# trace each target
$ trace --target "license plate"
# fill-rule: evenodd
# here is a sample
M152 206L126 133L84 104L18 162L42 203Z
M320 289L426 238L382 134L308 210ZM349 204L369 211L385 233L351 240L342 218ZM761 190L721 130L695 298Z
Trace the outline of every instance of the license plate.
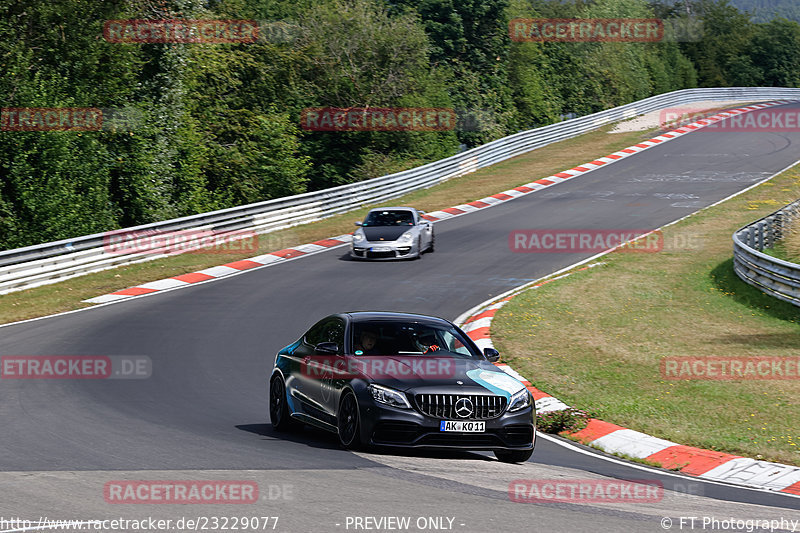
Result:
M370 247L370 251L377 252L386 252L391 251L391 247L380 246Z
M471 421L440 421L440 431L447 432L455 432L476 433L485 432L485 422Z

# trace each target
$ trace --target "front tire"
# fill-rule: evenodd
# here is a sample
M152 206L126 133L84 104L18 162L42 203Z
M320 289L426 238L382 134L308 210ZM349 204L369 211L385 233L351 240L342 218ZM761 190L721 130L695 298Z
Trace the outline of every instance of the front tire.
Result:
M533 450L497 450L493 452L500 462L509 463L520 463L525 462L532 456Z
M347 391L341 401L337 421L339 439L343 448L353 450L359 449L362 445L360 435L360 416L357 399L352 391Z
M417 253L415 257L415 259L422 259L423 253L424 251L422 247L422 237L420 236L418 237L417 248Z
M286 431L290 429L292 421L289 413L289 409L286 397L286 390L284 381L280 375L275 375L270 382L269 407L270 419L274 430L279 431Z

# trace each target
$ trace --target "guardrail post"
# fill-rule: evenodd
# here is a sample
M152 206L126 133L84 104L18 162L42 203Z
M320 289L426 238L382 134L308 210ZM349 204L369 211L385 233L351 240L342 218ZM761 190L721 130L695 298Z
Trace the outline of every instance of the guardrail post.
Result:
M762 252L765 247L764 240L764 223L762 222L763 223L759 223L757 227L758 231L758 250Z
M766 225L765 248L772 248L774 244L774 227L773 223L774 221L774 217L768 217Z

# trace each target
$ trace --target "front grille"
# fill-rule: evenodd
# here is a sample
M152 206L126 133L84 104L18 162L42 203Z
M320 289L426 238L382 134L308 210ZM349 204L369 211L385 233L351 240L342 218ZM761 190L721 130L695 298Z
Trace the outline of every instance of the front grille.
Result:
M392 258L397 256L393 250L391 251L380 251L382 252L374 251L367 251L367 258Z
M491 395L466 395L444 394L416 394L416 401L418 409L424 414L434 418L450 420L477 420L497 418L502 414L506 406L506 397ZM472 414L466 417L460 416L456 413L456 405L459 399L468 399L472 405Z

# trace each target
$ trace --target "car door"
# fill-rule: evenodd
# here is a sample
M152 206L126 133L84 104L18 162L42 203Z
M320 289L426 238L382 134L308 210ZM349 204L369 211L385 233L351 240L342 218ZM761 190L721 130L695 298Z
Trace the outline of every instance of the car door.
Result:
M338 378L337 365L344 360L345 324L344 320L338 317L331 317L323 323L313 339L315 347L321 343L335 343L338 348L337 353L332 353L315 351L312 358L317 365L313 375L315 383L309 383L307 392L312 401L322 412L322 419L327 422L332 423L335 415L338 398L337 384Z
M295 362L292 366L297 368L292 373L291 386L287 380L287 387L291 395L300 400L304 412L309 415L321 419L325 418L326 409L320 404L321 390L320 392L321 381L327 378L325 366L329 361L330 356L318 353L316 346L327 341L333 322L340 319L334 317L327 317L310 328L301 339L299 344L292 354Z

